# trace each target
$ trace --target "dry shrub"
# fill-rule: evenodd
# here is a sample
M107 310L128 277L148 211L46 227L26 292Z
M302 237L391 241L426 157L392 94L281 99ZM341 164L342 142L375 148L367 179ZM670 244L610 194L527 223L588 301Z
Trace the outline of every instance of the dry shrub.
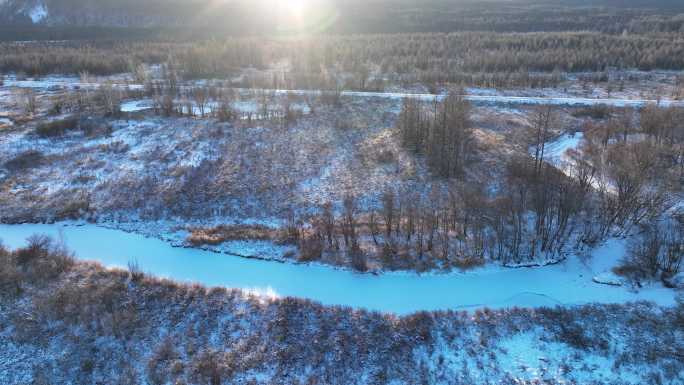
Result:
M33 168L38 167L44 162L44 157L42 153L36 150L29 150L19 154L10 160L5 163L5 168L12 172L22 171Z
M597 336L589 336L585 331L583 326L577 323L573 323L568 325L560 325L560 329L557 335L558 340L578 350L604 350L608 349L608 342L603 338L597 338Z
M208 349L201 352L198 356L194 357L191 364L192 368L192 377L194 381L200 384L213 385L221 385L223 379L231 377L232 373L232 369L225 359L224 353L216 351L212 349Z
M361 248L357 244L353 244L349 251L351 259L351 264L353 269L360 272L364 272L368 270L367 262L366 260L366 256Z
M152 384L164 384L168 382L174 371L172 366L180 356L174 347L174 343L172 339L167 337L161 342L147 362L147 379Z
M675 326L681 330L684 330L684 297L679 297L677 300L678 303L676 308L675 309L675 323L674 321Z
M403 329L405 333L412 337L419 342L428 345L432 343L433 339L432 332L435 323L432 313L422 311L410 315L400 319L399 326Z
M15 255L4 248L4 247L0 242L0 296L11 295L16 295L20 293L20 275L17 269L17 265Z
M145 275L141 268L140 267L138 262L137 259L132 259L134 260L130 260L127 264L130 280L134 282L138 282L142 280L143 279Z
M100 151L113 153L118 154L122 154L128 152L130 148L128 144L120 140L115 142L102 144L98 147Z
M643 279L644 279L643 269L640 267L633 264L630 264L623 262L621 264L612 268L612 272L619 276L627 278L631 283L635 284Z
M40 314L44 314L71 324L80 324L85 328L103 335L112 335L120 338L132 334L141 320L135 303L131 302L131 293L125 281L126 277L125 273L109 273L101 270L89 271L84 280L76 284L63 285L53 292L35 302L35 306Z
M461 258L457 258L452 261L452 264L459 269L463 271L471 270L482 266L485 264L485 260L480 257L463 257Z
M676 275L681 269L683 258L684 243L681 229L669 224L663 226L656 224L647 226L641 235L631 240L628 246L627 255L613 271L617 274L625 277L637 285L642 281L660 278L666 285L668 279Z
M604 119L609 117L611 113L611 109L608 105L598 104L593 106L587 107L578 108L570 113L575 117L580 118L589 117L595 119Z
M112 126L105 121L101 119L94 119L90 118L88 119L84 119L78 122L78 128L82 131L84 135L91 137L102 136L106 136L111 134L113 130Z
M80 194L80 195L64 203L57 214L58 219L70 219L75 220L80 218L84 215L90 211L90 201L89 197L85 194Z
M333 106L339 106L341 103L341 90L338 86L334 89L330 90L324 90L320 92L319 97L319 101L321 104Z
M218 245L226 241L233 240L273 240L277 239L279 235L279 231L260 225L220 225L212 228L190 228L190 234L187 239L188 243L194 246L207 245Z
M304 262L315 261L320 259L322 255L323 251L323 243L319 237L313 236L307 237L302 237L299 242L298 249L299 247L299 261Z
M388 268L393 269L395 264L395 260L396 252L390 243L384 242L379 257L384 267Z
M20 91L20 101L21 105L24 110L25 114L31 116L36 112L38 106L38 102L36 94L34 90L29 88L21 88Z
M40 321L40 315L33 312L19 311L15 311L9 314L9 320L13 326L12 336L15 341L21 343L26 343L37 344L46 342L46 337L42 331Z
M45 235L35 235L28 238L28 246L15 251L15 258L25 278L32 281L41 281L44 279L53 278L72 267L74 263L74 259L73 255L61 242L57 242L51 238Z
M61 136L65 134L69 131L78 129L79 123L77 119L73 117L69 117L63 119L42 123L37 126L36 131L37 135L44 138L57 137Z
M396 156L393 151L392 151L388 149L383 149L377 153L377 157L376 159L378 163L383 164L391 164L395 162L396 160Z

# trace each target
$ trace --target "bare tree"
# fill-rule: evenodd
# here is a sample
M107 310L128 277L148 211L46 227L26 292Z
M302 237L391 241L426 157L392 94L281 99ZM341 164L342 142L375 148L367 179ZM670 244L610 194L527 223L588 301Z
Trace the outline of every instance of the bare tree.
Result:
M548 137L550 126L552 122L552 106L540 106L535 108L532 120L533 124L534 140L533 145L535 149L534 160L534 170L538 175L541 170L545 153L545 147Z
M326 202L322 208L322 220L325 236L328 242L328 245L331 249L333 246L333 241L335 230L335 219L331 202Z
M382 199L383 211L383 215L385 226L385 230L386 242L388 242L391 237L392 227L394 221L395 211L395 195L393 189L387 188L383 194Z
M120 91L115 88L112 84L108 82L101 86L98 90L98 98L103 107L105 115L112 116L118 116L121 111L121 95Z
M207 90L203 87L194 87L191 94L198 109L201 117L205 117L205 111L207 107L209 99Z
M355 219L356 213L356 204L353 195L347 194L344 199L343 205L344 211L344 217L343 234L346 247L352 247L358 246L357 240L356 229L356 223Z

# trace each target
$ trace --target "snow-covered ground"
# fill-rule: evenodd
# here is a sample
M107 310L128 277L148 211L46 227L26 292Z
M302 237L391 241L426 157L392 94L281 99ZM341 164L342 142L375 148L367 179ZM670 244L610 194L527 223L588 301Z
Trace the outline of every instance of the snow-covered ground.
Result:
M24 246L26 238L33 234L42 233L63 237L67 244L81 259L98 261L109 267L124 267L135 259L143 270L152 274L185 282L198 282L205 285L238 288L271 295L307 298L329 305L342 305L401 314L424 310L530 307L598 303L619 303L644 300L667 306L675 304L675 292L656 284L634 291L626 285L619 286L596 283L593 278L610 270L624 254L624 241L612 240L593 251L590 258L571 257L561 263L547 267L513 269L493 266L467 273L432 274L394 273L380 275L360 274L319 265L307 265L248 259L196 249L177 248L157 239L91 225L76 226L28 224L24 225L0 225L0 236L7 246L14 248Z
M131 100L121 103L120 108L122 112L135 112L142 111L153 108L153 101L149 99L142 100Z
M583 132L577 132L575 133L564 133L558 137L550 141L546 142L544 150L544 159L553 165L562 169L565 163L569 161L567 154L568 150L577 149L579 146L583 138ZM530 154L534 155L534 148L530 148Z
M573 134L569 133L565 133L559 137L554 140L547 143L545 147L545 154L555 163L562 160L569 149L577 149L583 137L583 133L578 132Z

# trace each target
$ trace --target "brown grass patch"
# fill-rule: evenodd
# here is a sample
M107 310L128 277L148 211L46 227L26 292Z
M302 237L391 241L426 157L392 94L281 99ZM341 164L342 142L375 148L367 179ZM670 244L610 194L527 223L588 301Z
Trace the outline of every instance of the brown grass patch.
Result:
M189 228L190 234L187 239L187 242L194 246L207 245L217 245L230 240L278 240L280 235L280 230L270 228L262 225L220 225L212 228Z
M456 259L452 261L452 264L459 269L463 271L471 270L482 266L485 264L485 260L483 258L475 257L461 257Z

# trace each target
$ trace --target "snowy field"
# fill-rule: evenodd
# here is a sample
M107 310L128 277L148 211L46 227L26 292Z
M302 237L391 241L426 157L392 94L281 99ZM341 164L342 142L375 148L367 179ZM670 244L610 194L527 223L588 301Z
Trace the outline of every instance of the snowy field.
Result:
M651 301L663 306L670 306L675 304L675 292L656 284L634 291L628 286L599 283L624 254L624 241L612 240L593 251L590 257L571 257L559 264L535 268L506 268L493 266L467 273L432 274L392 273L379 275L361 274L319 265L294 264L241 258L197 249L177 248L156 239L90 225L76 226L27 224L23 225L0 225L0 236L6 245L12 248L24 246L26 238L33 234L42 233L62 238L80 259L98 261L109 267L125 268L130 261L137 261L144 272L185 282L198 282L205 285L239 288L262 295L280 297L290 296L310 299L326 305L343 305L371 310L404 314L425 310L442 310L451 309L472 310L486 308L531 307L596 303L622 303L634 301Z

